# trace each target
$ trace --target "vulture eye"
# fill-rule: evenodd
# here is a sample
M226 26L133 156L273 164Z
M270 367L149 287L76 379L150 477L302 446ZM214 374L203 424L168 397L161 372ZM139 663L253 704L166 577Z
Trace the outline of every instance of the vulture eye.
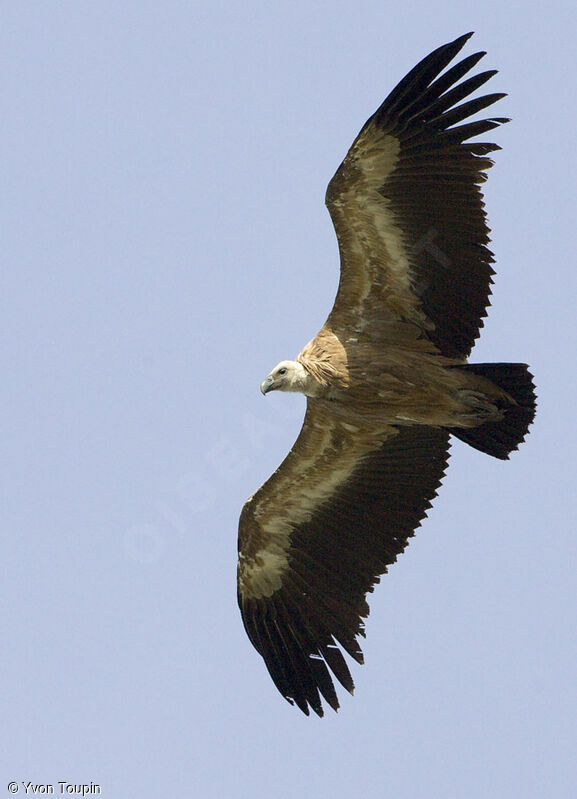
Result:
M287 370L287 369L283 367L284 368L279 369L278 372L279 375L283 375L286 374Z

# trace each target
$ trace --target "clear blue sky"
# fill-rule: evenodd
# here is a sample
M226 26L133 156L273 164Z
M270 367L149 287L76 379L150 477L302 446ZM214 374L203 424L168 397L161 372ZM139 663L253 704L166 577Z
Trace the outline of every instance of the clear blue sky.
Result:
M392 799L568 799L574 792L577 703L575 461L576 246L575 241L575 12L570 2L449 2L426 14L421 2L243 2L4 0L0 4L3 188L1 195L2 563L1 597L3 726L0 796L10 781L99 783L106 799L195 796L205 799L346 799L376 795ZM260 395L258 384L279 359L293 356L314 335L330 310L338 279L337 246L323 202L325 187L361 125L403 74L431 49L471 29L477 32L464 53L486 49L485 68L500 68L491 90L510 92L496 113L515 119L496 133L502 146L485 192L498 270L492 308L473 360L530 362L540 396L537 423L522 450L504 464L454 442L451 468L429 518L372 597L363 668L355 668L356 696L342 696L342 711L308 719L281 699L242 628L235 597L236 530L240 506L280 462L299 431L304 405L301 397Z

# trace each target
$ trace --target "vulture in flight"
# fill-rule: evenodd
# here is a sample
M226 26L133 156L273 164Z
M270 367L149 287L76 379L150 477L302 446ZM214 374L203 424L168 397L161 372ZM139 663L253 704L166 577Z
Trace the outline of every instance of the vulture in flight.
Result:
M426 514L446 470L451 435L496 458L505 459L524 439L536 411L533 381L525 363L468 364L467 359L485 318L494 273L481 188L497 145L475 139L509 120L499 117L469 119L504 96L498 92L470 97L495 74L495 70L469 73L486 53L475 53L447 68L472 34L464 35L433 51L406 75L362 128L329 185L325 198L336 232L340 253L340 280L334 305L323 327L294 360L281 361L261 384L263 395L275 390L305 393L308 407L300 434L283 463L243 507L239 525L238 599L245 629L281 694L305 713L323 714L323 700L335 710L339 707L333 678L352 694L354 686L344 653L360 664L364 662L359 642L369 610L366 596L405 547Z

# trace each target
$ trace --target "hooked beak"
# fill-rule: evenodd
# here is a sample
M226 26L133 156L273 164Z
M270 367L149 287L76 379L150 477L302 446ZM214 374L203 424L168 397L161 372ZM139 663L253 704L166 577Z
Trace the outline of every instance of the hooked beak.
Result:
M269 392L275 388L274 382L274 378L270 375L261 383L260 388L262 394L265 395Z

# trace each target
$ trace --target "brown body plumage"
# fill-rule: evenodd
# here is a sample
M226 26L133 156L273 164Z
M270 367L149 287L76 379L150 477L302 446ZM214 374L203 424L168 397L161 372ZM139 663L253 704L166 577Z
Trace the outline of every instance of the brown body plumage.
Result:
M430 505L446 469L450 433L492 456L505 459L522 442L536 411L532 379L525 364L467 364L467 358L482 325L489 301L492 267L480 184L485 180L494 144L465 142L508 121L500 117L459 124L504 95L492 94L461 102L495 74L491 70L460 81L485 53L475 53L443 72L470 35L466 35L436 50L410 71L361 130L328 187L326 199L339 242L342 272L335 304L323 328L294 361L282 361L263 382L261 391L297 391L307 395L307 410L301 433L283 464L243 507L239 529L238 597L245 627L282 695L308 713L309 707L322 716L321 695L335 710L339 705L330 672L351 692L354 684L341 650L362 663L358 641L368 609L365 596L402 551Z
M381 425L423 424L444 427L475 427L490 420L497 422L503 419L502 404L515 405L515 400L491 381L466 370L457 368L461 362L441 355L435 346L421 335L420 329L412 323L392 322L379 325L378 336L373 328L370 335L358 333L356 337L339 337L325 325L318 335L301 351L296 360L304 366L312 379L303 393L318 400L325 400L327 413L364 422L374 429Z

